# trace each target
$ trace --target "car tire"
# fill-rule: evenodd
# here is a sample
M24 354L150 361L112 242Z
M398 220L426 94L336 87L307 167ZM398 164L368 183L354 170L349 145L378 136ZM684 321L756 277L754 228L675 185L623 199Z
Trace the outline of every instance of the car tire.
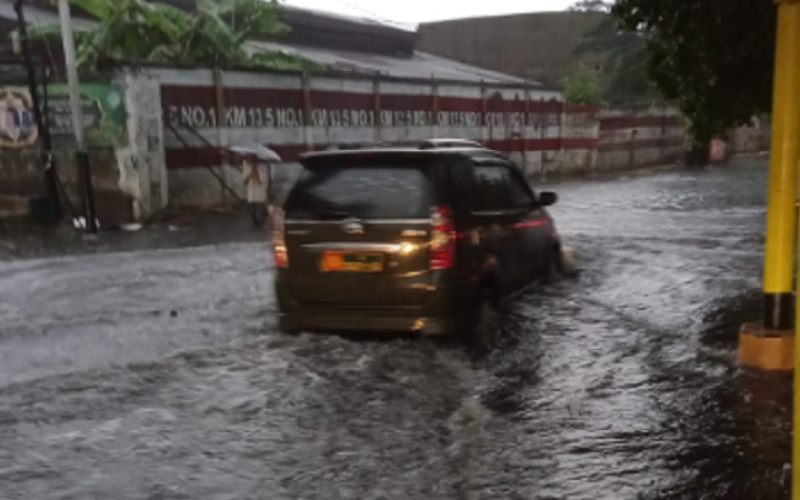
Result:
M563 276L563 262L560 248L556 247L550 252L545 269L544 278L545 283L550 284L558 283Z
M283 321L279 320L276 328L277 332L283 335L296 336L300 333L300 330L296 328L290 328L285 325Z
M577 278L580 272L578 266L574 253L569 247L565 247L561 246L559 250L559 257L560 263L559 274L565 278Z
M496 337L501 315L496 295L490 287L485 287L479 293L468 315L468 324L466 327L469 339L482 345L488 345L492 343L492 339Z

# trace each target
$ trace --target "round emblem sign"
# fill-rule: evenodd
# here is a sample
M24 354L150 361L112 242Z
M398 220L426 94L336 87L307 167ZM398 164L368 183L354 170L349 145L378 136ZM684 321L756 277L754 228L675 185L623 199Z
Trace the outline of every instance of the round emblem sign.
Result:
M38 139L38 130L35 123L31 97L28 89L18 88L0 88L0 147L23 147L32 145Z

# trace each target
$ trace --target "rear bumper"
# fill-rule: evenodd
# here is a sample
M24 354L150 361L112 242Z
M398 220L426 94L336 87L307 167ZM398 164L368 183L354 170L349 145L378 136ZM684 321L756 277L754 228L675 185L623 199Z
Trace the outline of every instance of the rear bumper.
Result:
M402 313L383 311L377 316L374 310L323 310L316 308L303 307L293 311L281 313L279 323L281 328L286 331L310 330L315 331L379 332L417 333L427 335L443 335L457 332L457 320L453 318L434 318Z
M279 322L281 328L287 331L309 330L314 331L391 332L406 332L430 335L443 335L457 332L459 324L459 313L463 311L459 304L461 302L459 293L467 289L462 286L457 286L457 276L449 272L440 272L429 278L434 285L429 286L425 299L418 304L372 305L313 303L299 301L289 293L286 270L279 270L276 276L276 291L280 311Z

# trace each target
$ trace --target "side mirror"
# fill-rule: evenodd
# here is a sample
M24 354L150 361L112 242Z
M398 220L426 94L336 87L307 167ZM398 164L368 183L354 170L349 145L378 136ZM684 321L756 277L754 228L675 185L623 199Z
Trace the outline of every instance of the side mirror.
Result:
M555 204L558 200L558 195L554 192L544 191L539 193L538 198L538 205L542 207L550 206Z

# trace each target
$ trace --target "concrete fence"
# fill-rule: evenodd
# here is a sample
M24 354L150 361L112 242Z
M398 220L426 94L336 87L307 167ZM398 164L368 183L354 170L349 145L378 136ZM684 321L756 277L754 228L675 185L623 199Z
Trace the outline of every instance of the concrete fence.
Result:
M599 126L598 135L598 157L595 170L616 170L674 162L682 156L685 144L684 122L680 114L673 108L657 105L647 106L604 108L598 115Z
M81 96L86 133L90 147L89 154L97 212L103 226L111 226L118 223L151 218L167 207L168 196L160 100L160 87L158 81L132 72L121 72L101 80L82 85ZM0 87L0 205L15 205L25 208L29 200L45 196L43 132L37 129L33 115L30 93L23 83ZM80 211L82 191L74 158L74 142L66 86L58 82L39 87L40 99L47 102L46 122L53 142L53 154L62 192L76 211Z
M731 154L756 152L769 150L771 137L771 125L769 116L759 116L754 118L749 125L734 129L728 136L728 152Z
M296 170L296 160L304 152L353 143L411 144L428 138L445 137L474 139L503 152L520 165L528 177L626 169L675 161L683 151L684 131L682 119L674 109L663 106L612 108L566 105L558 92L522 86L429 80L411 80L361 76L310 76L301 74L149 68L120 71L112 80L124 93L126 139L110 149L111 165L95 168L104 174L101 185L112 185L129 208L130 219L150 219L168 206L206 206L230 203L243 192L239 171L229 163L225 153L230 146L249 143L268 144L287 161L273 168L278 184L289 185ZM18 189L36 169L29 166L21 168L29 174L20 175L19 150L0 149L0 196L14 184Z
M683 123L675 110L661 106L620 109L564 105L560 93L525 87L437 81L392 80L376 78L314 76L198 70L149 69L140 76L160 81L162 111L166 127L165 154L171 203L178 205L201 205L226 202L231 194L219 185L218 178L235 187L238 172L225 165L224 150L231 145L254 142L271 145L287 162L294 162L301 153L347 143L412 143L434 137L472 138L506 154L519 164L529 177L631 168L672 161L679 157L683 146Z

